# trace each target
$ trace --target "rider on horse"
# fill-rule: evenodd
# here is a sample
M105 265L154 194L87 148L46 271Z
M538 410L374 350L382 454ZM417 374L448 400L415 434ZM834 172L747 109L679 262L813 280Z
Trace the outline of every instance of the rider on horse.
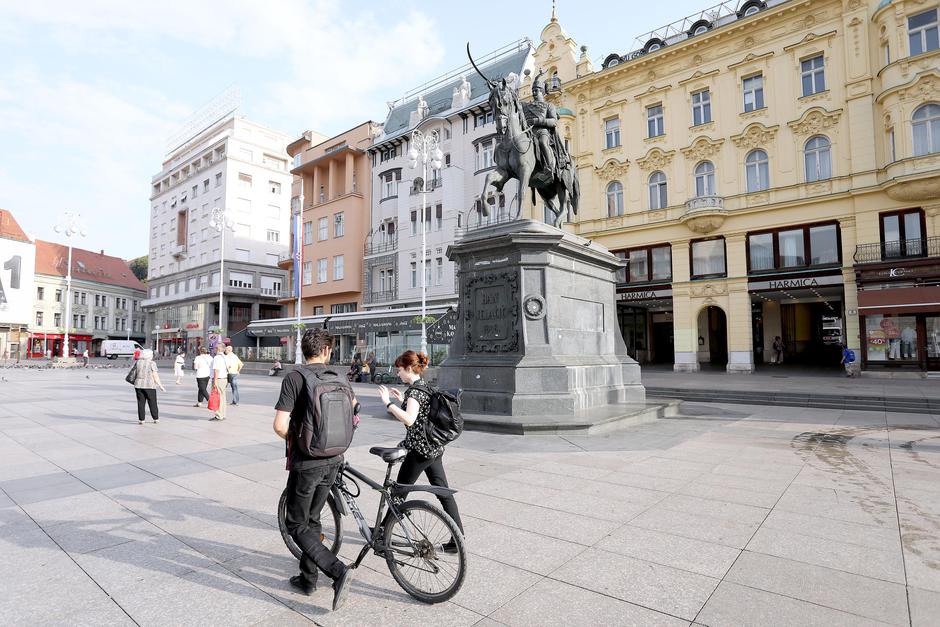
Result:
M532 128L532 133L536 146L536 153L539 169L533 177L545 178L545 182L549 182L556 176L557 172L570 166L570 158L558 131L557 126L559 119L555 106L545 101L545 84L542 78L543 71L540 71L533 81L531 90L533 98L533 102L523 104L524 114L527 122Z

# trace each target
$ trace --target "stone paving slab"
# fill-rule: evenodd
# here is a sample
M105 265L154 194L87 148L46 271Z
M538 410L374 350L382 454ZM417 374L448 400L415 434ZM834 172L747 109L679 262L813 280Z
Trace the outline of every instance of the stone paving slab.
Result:
M146 625L596 625L796 625L935 624L940 604L940 428L920 414L684 403L678 416L608 434L521 436L467 433L449 447L444 461L465 521L470 562L466 585L452 601L431 607L418 603L398 588L381 559L370 555L356 573L348 606L333 614L328 586L305 598L286 583L297 566L280 539L273 510L284 485L283 446L270 431L279 380L242 376L243 400L222 424L209 422L206 410L194 408L192 385L174 386L160 395L161 423L137 426L134 398L118 370L8 371L0 391L0 625ZM366 451L370 445L394 445L403 437L401 425L384 415L374 386L356 385L366 415L347 460L379 481L385 466ZM352 559L361 543L349 518L342 558ZM376 497L368 492L359 502L367 518L373 517Z

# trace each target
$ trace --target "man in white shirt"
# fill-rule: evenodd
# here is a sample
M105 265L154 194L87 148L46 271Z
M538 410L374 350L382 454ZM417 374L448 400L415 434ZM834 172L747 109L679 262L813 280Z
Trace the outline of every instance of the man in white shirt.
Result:
M226 408L227 366L224 354L224 344L220 342L216 345L216 353L212 362L211 372L213 389L218 390L220 398L220 404L214 415L210 420L220 421L225 419Z
M244 364L237 354L234 353L232 346L228 345L225 349L224 357L227 365L228 381L231 387L233 394L233 405L237 405L239 401L239 393L237 381L240 371Z

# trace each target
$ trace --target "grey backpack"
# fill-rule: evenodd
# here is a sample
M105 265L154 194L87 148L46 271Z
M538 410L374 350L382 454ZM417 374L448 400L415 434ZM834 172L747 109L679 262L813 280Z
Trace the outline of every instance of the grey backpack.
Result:
M351 444L354 432L353 391L347 381L336 372L331 370L323 370L316 372L302 367L297 369L304 380L307 397L307 408L303 415L295 417L291 427L295 441L301 453L307 457L317 458L332 457L344 453Z

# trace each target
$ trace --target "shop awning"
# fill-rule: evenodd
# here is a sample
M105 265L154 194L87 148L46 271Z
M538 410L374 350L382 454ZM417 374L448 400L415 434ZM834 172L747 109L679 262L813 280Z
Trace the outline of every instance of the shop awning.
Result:
M940 313L940 286L922 286L918 287L895 288L876 290L864 290L858 292L858 310L861 315L890 314Z
M154 333L159 334L174 334L179 332L181 328L175 327L177 328L173 328L159 329L155 330Z
M318 316L302 317L301 322L305 328L325 327L330 331L336 334L356 335L361 332L389 332L415 330L420 330L421 324L414 319L421 314L420 308L409 308L405 309L387 309ZM435 322L428 323L428 340L432 343L449 343L453 337L456 319L455 309L447 307L427 308L427 315L435 318ZM282 318L273 320L262 320L252 321L248 327L248 334L257 337L278 337L293 336L295 332L293 325L297 323L295 318Z

